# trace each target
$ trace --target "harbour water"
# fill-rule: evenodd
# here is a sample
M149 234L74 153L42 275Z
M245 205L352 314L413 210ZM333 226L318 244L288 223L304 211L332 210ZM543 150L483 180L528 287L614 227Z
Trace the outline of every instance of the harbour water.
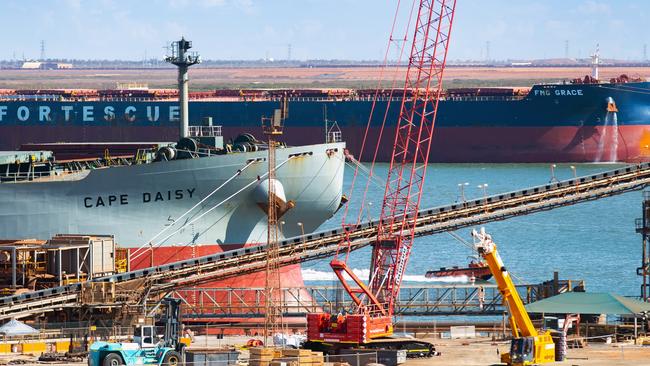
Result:
M640 277L636 276L636 268L641 264L641 236L635 233L634 219L641 216L642 192L635 191L620 195L577 205L486 224L485 228L493 237L509 271L525 283L535 283L551 279L554 271L559 271L562 279L585 279L588 292L610 292L630 296L639 296ZM421 207L432 207L461 200L461 183L466 199L474 199L489 195L547 183L552 179L550 164L433 164L428 167ZM416 239L405 280L411 284L426 280L423 275L427 270L447 266L467 264L472 251L447 234L439 234ZM331 272L328 259L303 264L303 273L308 284L316 280L333 282L329 280ZM372 183L368 189L369 215L365 214L363 219L378 218L385 187ZM350 266L367 277L370 258L370 247L351 254ZM352 196L348 215L349 221L354 221L357 216L366 179L360 175ZM614 169L623 165L611 164L574 164L578 176ZM574 174L570 164L558 164L553 170L558 180L571 179ZM321 227L332 228L340 226L344 212L340 212ZM348 166L345 173L344 192L348 192L355 171ZM385 180L388 164L378 164L375 174ZM470 228L456 232L470 243ZM486 184L485 188L477 187Z

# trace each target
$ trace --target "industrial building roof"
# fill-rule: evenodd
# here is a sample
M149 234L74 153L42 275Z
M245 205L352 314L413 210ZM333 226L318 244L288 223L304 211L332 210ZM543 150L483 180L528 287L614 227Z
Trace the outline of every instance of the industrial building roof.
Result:
M568 292L526 305L526 310L531 313L582 314L608 314L629 315L642 313L644 311L650 312L650 303L609 293Z

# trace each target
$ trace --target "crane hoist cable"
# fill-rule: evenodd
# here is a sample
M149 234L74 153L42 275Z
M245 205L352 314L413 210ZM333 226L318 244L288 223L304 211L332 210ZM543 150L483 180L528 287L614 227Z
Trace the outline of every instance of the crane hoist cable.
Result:
M139 247L131 254L133 259L137 259L140 255L140 251L150 245L152 242L154 240L171 228L181 219L187 215L208 199L224 187L254 163L260 160L258 159L252 159L247 162L245 166L237 170L233 175L212 191L197 203L173 221L171 225L166 226L160 231L152 237L144 244Z
M183 224L183 225L154 244L152 242L151 247L157 247L164 243L167 240L188 226L194 223L233 198L253 185L260 182L260 181L268 176L268 171L255 179L237 191L209 209L204 212L195 218ZM295 157L291 156L285 160L281 163L277 165L274 170L277 170L289 161ZM142 255L144 253L140 253L138 256ZM132 259L136 259L136 257Z
M253 185L260 182L263 179L267 177L269 173L266 172L237 191L206 211L197 217L190 221L186 223L182 226L155 244L157 246L161 245L165 241L186 227L194 223L202 218L206 215L219 207L242 192L249 188ZM274 170L277 170L289 161L295 157L291 156L281 163L277 165Z
M352 225L343 220L343 239L339 242L336 255L329 265L354 303L357 310L344 316L322 313L308 314L308 341L313 342L331 342L350 344L367 344L372 340L390 336L393 332L393 317L401 283L404 276L418 225L418 215L438 108L442 93L442 81L456 5L456 0L413 0L416 16L407 23L414 21L412 43L400 105L399 115L395 124L395 133L383 200L376 231L371 240L372 252L369 278L367 283L354 273L348 263L352 242L352 234L358 225ZM381 143L381 132L376 147L377 152ZM393 41L394 28L392 29L389 44ZM367 189L360 206L364 207ZM429 355L433 345L427 344ZM353 283L347 283L346 276L350 277ZM384 117L388 117L389 102ZM359 170L355 170L355 179Z
M379 75L375 92L373 97L372 104L361 145L359 156L359 160L362 160L369 134L377 103L380 98L380 92L383 90L384 76L385 71L389 68L389 54L392 46L396 40L401 41L400 51L394 67L389 92L388 101L392 100L397 84L400 73L402 59L407 42L413 16L416 1L412 1L407 23L402 36L393 38L393 34L397 31L397 26L401 5L401 0L398 0L394 16L392 22L390 35L386 49L382 66ZM382 138L391 106L391 102L388 102L385 109L376 144L370 169L370 173L374 172L375 164L380 147ZM355 187L358 174L358 166L354 173L348 195L348 199L352 199L352 195ZM349 205L345 206L341 221L343 227L348 226L347 219ZM370 178L366 182L361 202L365 203L370 183ZM360 209L356 221L356 225L361 222L363 215L363 209Z

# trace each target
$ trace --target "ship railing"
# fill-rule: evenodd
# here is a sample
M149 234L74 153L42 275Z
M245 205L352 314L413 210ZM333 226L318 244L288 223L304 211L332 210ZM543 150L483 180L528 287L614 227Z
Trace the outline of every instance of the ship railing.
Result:
M21 101L52 102L77 102L100 101L134 102L155 101L159 99L138 97L118 98L88 97L84 96L78 97L72 97L57 95L26 95L7 95L0 97L0 101L21 102Z
M166 101L175 100L175 98L170 98L165 96L159 97L131 97L109 96L86 96L72 97L57 95L5 95L0 97L0 101L24 101L61 102L87 102L91 101L112 102L145 102ZM289 102L321 102L366 101L371 102L375 100L374 96L348 96L344 97L288 97ZM280 97L262 97L253 98L247 97L227 98L223 100L242 101L282 101ZM401 101L401 97L378 97L376 100L380 102L389 102L387 101L397 102Z
M215 137L222 136L222 126L218 125L219 126L189 126L189 137Z
M68 98L62 97L58 95L42 95L38 94L36 95L7 95L0 97L0 101L13 101L11 102L20 101L41 101L45 102L50 101L63 101L74 98Z
M109 102L151 102L160 100L160 99L153 97L100 97L99 99L100 101Z
M342 132L340 131L329 131L328 134L327 142L330 143L337 143L342 141Z
M455 101L519 101L525 99L526 96L447 96L444 100Z
M390 101L393 102L398 102L402 100L402 98L400 97L377 97L376 100L382 102L386 102ZM367 97L355 97L350 99L350 100L359 101L366 101L371 102L375 100L375 98L373 97L375 96L369 96Z
M323 101L332 101L336 100L335 98L327 97L299 97L293 96L295 97L289 97L287 98L289 102L302 102ZM280 97L261 97L259 98L254 98L256 99L270 101L280 101L283 99Z
M375 100L374 96L363 97L355 96L350 96L348 97L289 97L288 100L289 102L296 101L300 102L321 101L367 101L371 102ZM401 97L378 97L376 101L401 101ZM262 98L253 98L258 100L273 101L280 101L283 99L279 97L272 97L266 98L260 97Z
M4 183L19 182L29 180L34 180L43 178L56 176L58 174L55 172L46 171L48 172L16 172L6 173L0 174L0 183Z

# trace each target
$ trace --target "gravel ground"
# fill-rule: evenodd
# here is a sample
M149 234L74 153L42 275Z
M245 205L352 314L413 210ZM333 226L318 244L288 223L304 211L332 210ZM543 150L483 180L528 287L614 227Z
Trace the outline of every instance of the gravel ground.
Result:
M510 343L495 343L479 339L477 340L428 340L436 343L436 348L443 355L429 359L418 359L408 360L406 366L443 365L453 365L482 366L499 364L500 357L496 350L506 351ZM568 360L561 362L557 362L549 365L593 366L650 365L650 346L636 346L632 344L609 344L593 343L582 349L568 349Z
M499 356L496 350L505 351L508 347L508 343L494 343L486 339L463 340L437 340L428 339L436 344L437 350L443 353L437 357L421 359L409 359L404 366L455 365L478 366L499 365ZM637 366L650 365L650 346L636 346L632 344L611 344L593 343L582 349L569 349L567 361L550 364L554 365L589 366L612 366L633 365ZM233 344L243 344L249 337L229 337L222 340L210 340L207 344L208 348ZM38 357L22 356L15 356L1 355L0 360L0 365L6 364L9 360L16 359L24 360L26 365L44 365L35 361ZM200 348L206 346L205 339L197 339L192 346ZM71 363L65 364L79 366L87 364L83 363Z

